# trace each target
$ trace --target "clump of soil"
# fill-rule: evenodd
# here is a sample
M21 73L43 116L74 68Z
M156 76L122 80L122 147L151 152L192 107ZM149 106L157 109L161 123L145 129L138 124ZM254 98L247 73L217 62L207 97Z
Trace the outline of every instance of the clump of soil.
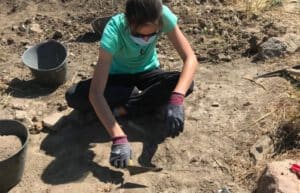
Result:
M8 158L16 153L22 146L21 140L16 136L12 135L0 135L0 161L2 161Z
M276 150L275 148L276 153L280 154L285 152L289 150L300 149L300 118L298 118L294 120L293 121L286 123L279 127L276 133Z

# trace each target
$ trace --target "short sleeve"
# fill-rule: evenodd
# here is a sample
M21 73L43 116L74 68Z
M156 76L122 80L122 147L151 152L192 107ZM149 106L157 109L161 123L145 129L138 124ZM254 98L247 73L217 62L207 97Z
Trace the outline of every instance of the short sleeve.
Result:
M166 33L172 31L177 24L178 19L177 17L167 6L163 5L162 16L163 22L163 26L162 31Z
M115 21L114 22L114 18L112 18L106 25L104 29L103 33L101 37L100 43L100 47L102 48L113 55L118 51L119 47L119 42L118 27Z

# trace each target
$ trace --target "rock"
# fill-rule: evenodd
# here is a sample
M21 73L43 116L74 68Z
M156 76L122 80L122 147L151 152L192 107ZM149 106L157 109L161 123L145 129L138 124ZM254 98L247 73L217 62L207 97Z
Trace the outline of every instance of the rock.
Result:
M300 191L300 185L299 180L295 174L290 171L290 168L292 164L296 163L295 161L291 160L285 160L283 161L273 162L268 164L262 175L259 180L255 191L253 192L256 193L299 193Z
M15 40L11 38L8 38L7 41L7 45L11 45L15 43Z
M59 111L63 111L67 109L68 108L67 104L57 103L57 107L58 105L57 110Z
M215 102L213 102L211 106L214 107L219 107L219 103Z
M203 62L205 62L209 60L209 56L206 54L204 53L200 53L202 54L197 54L196 56L198 61Z
M287 52L290 53L295 53L300 47L300 36L295 34L287 34L282 38L287 47Z
M60 113L54 113L50 115L49 116L44 118L42 122L44 127L46 127L52 130L57 130L58 126L59 127L62 120L64 116L64 114Z
M94 62L89 66L94 67L97 65L97 62Z
M52 39L58 40L56 39L61 39L63 36L62 32L58 31L55 31L52 37Z
M43 126L42 122L37 122L33 123L31 130L30 128L30 133L33 134L38 134L43 130Z
M250 156L254 158L255 162L255 163L265 158L266 158L267 154L273 151L274 149L273 143L272 139L268 136L262 136L262 137L258 139L256 143L251 147L250 152Z
M271 22L269 23L264 26L263 25L263 29L262 31L269 37L279 37L285 34L287 30L287 27L284 26L277 23Z
M247 102L242 105L244 106L249 106L253 104L249 102L248 102Z
M34 122L38 122L39 120L40 119L36 116L32 117L31 121Z
M21 110L17 110L15 113L15 119L20 120L22 120L26 119L27 115L27 113L26 112Z
M22 32L26 32L27 31L27 27L23 24L21 24L18 28L19 31Z
M256 59L261 59L263 60L275 57L280 57L284 55L287 51L287 46L285 42L284 42L282 38L275 37L271 37L273 38L270 38L265 42L261 44L259 48L259 52L257 57L259 57Z
M24 23L26 25L32 24L32 20L30 19L26 19Z
M17 25L13 25L11 29L13 31L17 31L18 30L18 26Z
M29 31L31 32L38 33L42 33L43 31L40 26L40 25L36 23L33 23L29 25Z
M28 108L28 104L25 103L25 100L21 99L13 99L12 103L11 104L11 108L15 110L26 110L24 109Z
M233 59L228 55L226 55L222 53L218 54L218 59L222 61L227 62L231 61Z
M195 4L198 5L200 5L201 4L201 0L195 0Z
M22 46L26 46L30 44L30 41L26 40L21 40L20 42Z

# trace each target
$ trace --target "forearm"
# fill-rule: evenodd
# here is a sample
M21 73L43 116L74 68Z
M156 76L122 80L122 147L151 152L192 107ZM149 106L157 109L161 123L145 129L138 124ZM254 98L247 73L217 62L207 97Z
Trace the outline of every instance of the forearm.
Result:
M183 68L178 82L174 90L174 92L180 93L185 95L191 84L194 78L194 74L195 74L198 63L196 58L194 54L190 55L192 56L186 58L183 62L184 62Z
M90 101L98 117L106 129L112 139L113 138L119 136L124 136L125 134L123 130L122 130L120 126L115 119L103 95L103 94L90 93Z

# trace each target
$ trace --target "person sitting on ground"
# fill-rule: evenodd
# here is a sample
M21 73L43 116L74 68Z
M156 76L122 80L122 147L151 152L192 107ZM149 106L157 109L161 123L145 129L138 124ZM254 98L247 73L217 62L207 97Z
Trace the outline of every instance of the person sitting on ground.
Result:
M105 27L101 37L98 62L92 79L81 81L69 89L66 93L66 99L69 106L80 111L94 111L104 126L111 137L113 143L111 148L110 161L111 165L118 167L126 167L132 155L132 150L125 133L116 120L117 116L145 114L148 116L153 116L153 110L163 108L165 109L166 135L174 138L182 132L184 127L184 98L190 94L193 90L193 80L196 69L198 63L195 55L188 41L179 28L177 24L177 18L167 6L163 5L161 0L127 0L125 13L121 13L114 16L109 20ZM156 50L156 44L159 38L164 32L179 54L183 61L183 66L181 72L176 71L168 72L161 69Z

